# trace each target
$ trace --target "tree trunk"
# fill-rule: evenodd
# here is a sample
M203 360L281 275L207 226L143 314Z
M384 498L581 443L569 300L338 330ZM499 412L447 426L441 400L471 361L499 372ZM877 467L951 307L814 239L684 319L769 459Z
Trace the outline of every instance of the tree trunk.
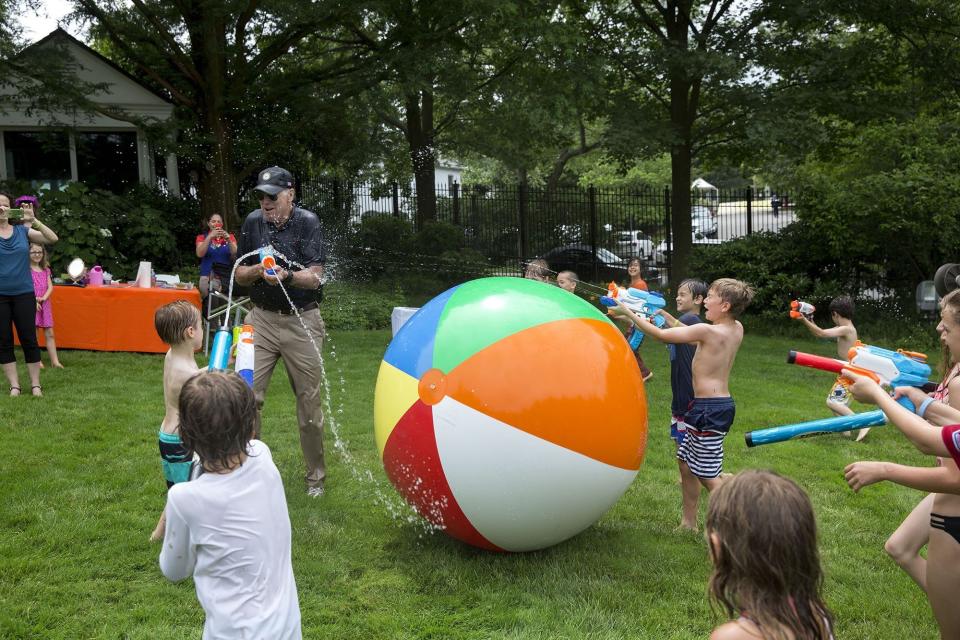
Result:
M690 255L692 250L692 230L690 202L690 184L692 153L692 126L696 112L696 103L690 98L692 85L685 67L678 65L670 69L670 117L673 140L671 144L671 180L672 244L670 281L675 286L688 276ZM671 46L685 52L688 44L688 27L685 15L689 15L689 3L683 3L684 7L671 3L667 23L667 31Z
M405 132L408 143L416 189L416 229L422 229L425 223L436 220L435 166L436 158L434 146L433 95L428 91L407 94L405 108Z
M238 212L238 200L237 179L233 165L233 155L232 140L227 129L222 120L215 119L210 124L214 139L209 156L200 171L198 188L203 219L214 213L222 214L226 228L233 232L239 231L241 221Z
M194 64L206 82L200 87L201 117L210 135L209 148L200 168L198 187L203 218L215 213L222 215L226 229L239 232L240 222L237 207L237 178L234 163L233 135L227 105L229 80L226 65L226 25L221 12L202 12L197 14L191 36L194 41Z

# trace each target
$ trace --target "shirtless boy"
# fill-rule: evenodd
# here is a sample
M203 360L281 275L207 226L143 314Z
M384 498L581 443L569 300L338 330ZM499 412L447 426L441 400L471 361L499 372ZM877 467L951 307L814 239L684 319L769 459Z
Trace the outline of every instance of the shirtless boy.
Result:
M831 319L835 326L825 329L821 328L804 315L800 315L798 319L803 322L811 333L818 338L833 339L837 340L837 351L840 359L847 360L849 351L857 341L858 335L853 322L854 304L852 299L848 296L840 296L832 300L829 307ZM849 383L841 376L836 380L827 397L826 401L827 407L837 415L850 415L854 413L849 407L851 396L848 390ZM859 430L856 441L861 441L869 433L869 428L864 428Z
M188 301L179 300L160 307L155 314L155 328L160 338L170 347L165 356L163 375L165 414L159 433L159 446L163 470L168 489L175 484L189 480L193 456L184 446L179 434L179 396L183 384L200 370L193 355L203 345L203 336L200 311ZM151 542L159 540L164 536L165 516L163 513L150 538Z
M682 474L690 473L710 492L721 483L723 456L723 441L734 421L735 405L729 391L729 375L743 337L743 328L737 317L747 308L755 293L747 283L724 277L713 282L703 303L707 323L661 329L633 313L619 301L614 313L625 315L644 333L662 342L676 344L697 344L692 366L694 398L686 415L686 435L677 452ZM684 492L681 527L696 531L699 493Z

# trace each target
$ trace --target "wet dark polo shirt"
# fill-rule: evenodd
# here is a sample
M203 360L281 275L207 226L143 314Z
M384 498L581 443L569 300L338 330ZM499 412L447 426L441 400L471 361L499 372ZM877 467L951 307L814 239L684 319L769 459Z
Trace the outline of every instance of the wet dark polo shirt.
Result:
M324 265L325 254L319 220L313 212L295 206L288 220L280 227L266 220L261 209L254 210L247 216L242 225L238 253L242 255L271 244L278 254L282 254L300 265L288 265L278 255L277 262L280 267L295 271L315 265ZM255 305L271 311L289 311L290 305L279 286L271 286L260 278L250 287L251 299ZM284 285L292 300L299 307L319 301L319 291L295 288ZM260 258L255 253L240 263L245 266L258 264Z

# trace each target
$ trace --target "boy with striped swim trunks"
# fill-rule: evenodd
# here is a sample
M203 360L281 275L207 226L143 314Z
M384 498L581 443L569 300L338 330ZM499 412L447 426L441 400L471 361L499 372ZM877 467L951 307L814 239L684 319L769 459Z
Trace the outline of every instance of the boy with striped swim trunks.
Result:
M677 452L682 474L689 472L710 492L720 484L723 460L723 441L729 431L735 417L735 404L729 392L729 375L737 352L742 342L743 326L737 319L751 301L755 292L747 283L733 279L722 277L711 284L703 304L706 319L710 322L679 327L659 328L633 313L619 301L614 313L626 316L644 333L662 342L670 344L697 344L692 366L694 398L686 415L686 434ZM684 491L681 527L696 530L699 492Z

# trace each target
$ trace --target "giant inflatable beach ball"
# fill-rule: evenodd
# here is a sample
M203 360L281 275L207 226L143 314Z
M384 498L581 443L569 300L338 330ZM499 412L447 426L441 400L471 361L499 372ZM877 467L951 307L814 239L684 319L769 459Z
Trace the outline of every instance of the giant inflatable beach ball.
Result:
M389 345L379 371L374 405L376 438L387 475L394 486L421 516L462 542L494 551L526 551L544 548L570 538L597 521L630 486L643 460L647 430L647 404L639 368L624 337L605 315L585 301L552 285L518 278L484 278L459 285L434 298L407 321Z

